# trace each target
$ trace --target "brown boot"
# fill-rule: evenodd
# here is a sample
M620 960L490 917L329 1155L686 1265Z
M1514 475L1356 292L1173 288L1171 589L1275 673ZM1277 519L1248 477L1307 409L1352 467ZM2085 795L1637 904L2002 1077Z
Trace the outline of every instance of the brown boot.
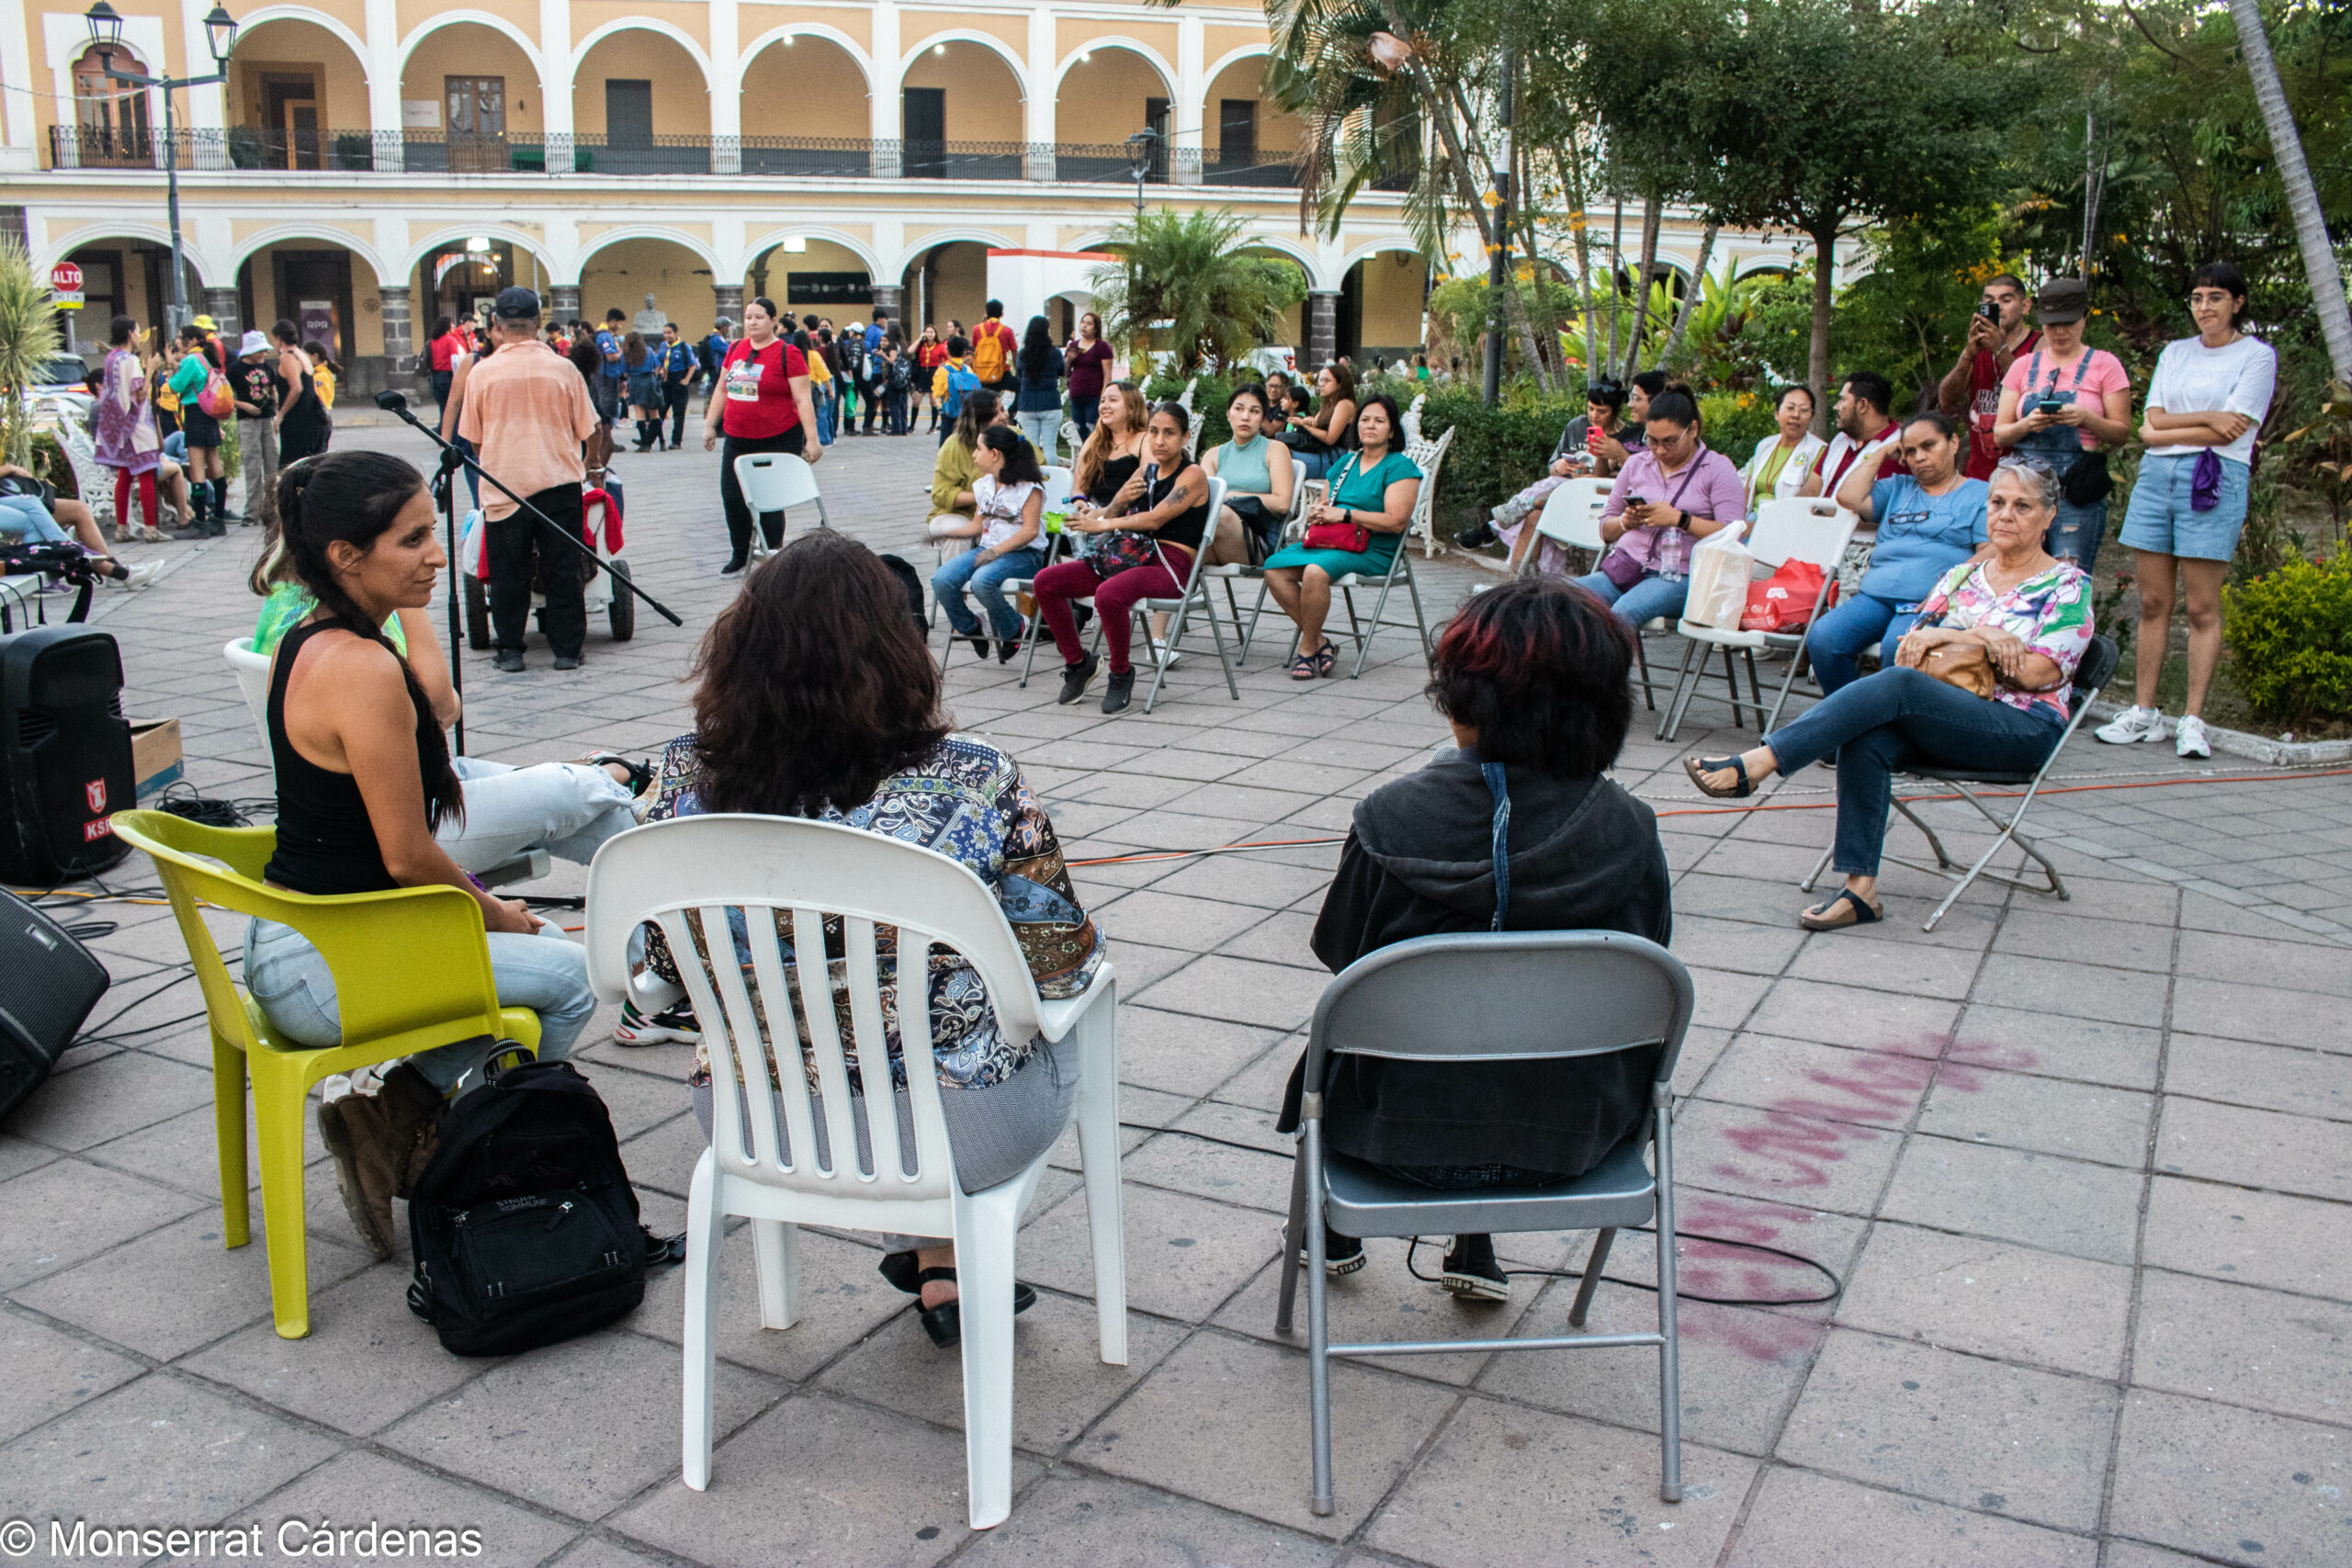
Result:
M317 1116L322 1138L334 1160L340 1191L353 1225L379 1260L391 1258L394 1236L391 1199L405 1196L436 1145L440 1097L414 1068L403 1063L387 1072L374 1093L355 1093L321 1104Z

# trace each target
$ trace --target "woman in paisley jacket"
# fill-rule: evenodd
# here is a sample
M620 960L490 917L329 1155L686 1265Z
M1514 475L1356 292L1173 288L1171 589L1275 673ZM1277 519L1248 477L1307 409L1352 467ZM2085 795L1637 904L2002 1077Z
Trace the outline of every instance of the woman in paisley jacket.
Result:
M967 865L996 892L1043 997L1060 999L1084 991L1102 964L1102 942L1076 897L1048 814L1013 760L982 738L952 731L940 706L939 672L906 612L903 588L867 547L840 534L818 529L794 540L756 570L706 637L697 660L696 731L671 742L661 763L649 820L721 811L807 817L922 845ZM1043 1038L1009 1039L999 1027L980 977L960 955L934 951L926 980L943 1114L960 1186L970 1193L1011 1179L1053 1145L1067 1122L1077 1087L1077 1066ZM920 1295L924 1326L941 1346L959 1338L952 1246L940 1239L893 1235L881 1271L899 1289ZM882 946L882 1004L893 1085L906 1083L898 1024L899 985L891 947ZM844 1042L850 1037L846 971L837 920L827 922L828 966ZM690 1083L707 1134L713 1112L707 1046L697 1045ZM664 980L675 981L674 959L652 932L648 963ZM899 1099L904 1146L911 1148L910 1112ZM1016 1286L1016 1311L1034 1301L1034 1291ZM789 929L778 922L789 966Z

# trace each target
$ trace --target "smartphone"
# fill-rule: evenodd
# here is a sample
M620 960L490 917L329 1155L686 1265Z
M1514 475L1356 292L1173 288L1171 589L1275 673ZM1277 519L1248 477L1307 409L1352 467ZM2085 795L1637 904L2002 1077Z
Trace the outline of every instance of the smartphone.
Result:
M1629 494L1626 501L1627 507L1643 506L1648 504L1645 498L1637 494Z
M2053 416L2062 412L2067 407L2070 400L2057 396L2044 395L2038 400L2037 409L2041 413Z
M1980 301L1976 310L1976 314L1990 321L1998 324L2001 311L1997 304L1989 300Z

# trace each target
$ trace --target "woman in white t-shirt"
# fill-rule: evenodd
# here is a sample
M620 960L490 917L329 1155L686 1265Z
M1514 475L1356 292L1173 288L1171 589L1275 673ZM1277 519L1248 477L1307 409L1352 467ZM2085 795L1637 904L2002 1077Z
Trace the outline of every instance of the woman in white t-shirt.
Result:
M994 631L999 662L1009 660L1019 647L1023 621L1004 597L1003 586L1009 580L1032 578L1046 560L1042 525L1044 476L1035 451L1011 425L991 425L979 432L975 450L974 515L964 525L941 536L972 538L976 547L945 561L931 578L934 597L947 615L956 636L965 637L984 658L989 651L988 631ZM985 629L965 601L967 588L978 598L989 624Z
M2198 269L2188 304L2200 333L2165 346L2151 382L2140 437L2147 446L2120 537L2135 553L2140 604L2134 706L2095 733L2106 742L2157 741L2174 733L2180 757L2211 756L2200 713L2222 647L2221 589L2246 514L2251 460L2256 436L2271 403L2278 364L2273 348L2241 331L2247 296L2244 277L2235 265L2216 261ZM2177 576L2183 590L2189 624L2185 714L2175 731L2164 722L2155 694L2167 647Z

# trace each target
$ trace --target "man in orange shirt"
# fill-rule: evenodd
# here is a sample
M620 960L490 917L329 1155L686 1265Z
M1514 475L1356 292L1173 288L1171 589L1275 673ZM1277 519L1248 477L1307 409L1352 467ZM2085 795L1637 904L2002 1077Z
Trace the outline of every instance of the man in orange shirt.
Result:
M1001 300L989 299L986 306L986 319L976 328L972 339L972 367L985 386L1002 392L1018 386L1013 365L1018 342L1012 330L1001 321L1004 306Z
M471 367L461 407L458 434L474 444L482 470L514 491L575 540L582 536L585 468L581 444L601 427L581 375L540 339L540 303L535 291L518 287L501 290L493 307L490 354ZM481 496L496 669L521 672L532 589L534 548L549 559L543 624L558 671L578 669L584 648L585 611L577 552L560 540L537 536L544 525L494 486L485 484Z

